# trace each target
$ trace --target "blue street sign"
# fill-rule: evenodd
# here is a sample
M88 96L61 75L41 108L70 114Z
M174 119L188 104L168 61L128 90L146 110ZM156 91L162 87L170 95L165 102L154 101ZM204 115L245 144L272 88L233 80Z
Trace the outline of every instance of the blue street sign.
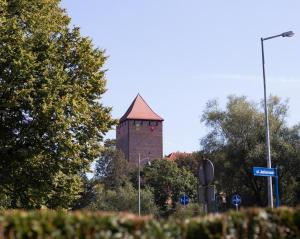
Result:
M180 203L183 205L187 205L189 202L189 197L186 195L184 195L180 197Z
M240 205L241 203L241 198L238 194L234 194L236 195L233 195L231 199L231 203L236 206Z
M276 176L276 172L275 168L271 168L257 167L253 167L253 175L256 176L265 176L274 177Z
M256 176L274 177L275 177L275 183L276 201L276 207L279 207L280 204L279 199L279 190L278 173L278 169L276 168L271 168L257 167L253 167L253 175Z

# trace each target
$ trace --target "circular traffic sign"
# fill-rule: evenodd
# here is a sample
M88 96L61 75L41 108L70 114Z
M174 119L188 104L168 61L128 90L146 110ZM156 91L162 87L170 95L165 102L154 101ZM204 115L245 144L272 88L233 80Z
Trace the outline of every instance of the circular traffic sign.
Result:
M240 205L242 200L241 199L240 195L236 194L234 195L233 195L231 199L231 203L236 206Z
M183 205L187 205L189 202L189 197L186 195L182 195L180 198L180 203Z

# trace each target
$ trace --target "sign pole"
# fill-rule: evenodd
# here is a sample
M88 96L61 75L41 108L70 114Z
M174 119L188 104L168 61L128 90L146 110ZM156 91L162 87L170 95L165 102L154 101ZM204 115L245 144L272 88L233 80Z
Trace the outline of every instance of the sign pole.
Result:
M276 207L277 209L280 205L279 192L279 178L278 180L279 176L278 173L278 169L276 166L275 170L276 174L275 179L275 183L276 199Z
M207 198L208 200L207 192L207 188L205 185L204 193L205 191L204 199L205 197L204 210L205 215L209 214L208 213L208 202Z
M238 211L238 204L235 204L236 208L236 211Z

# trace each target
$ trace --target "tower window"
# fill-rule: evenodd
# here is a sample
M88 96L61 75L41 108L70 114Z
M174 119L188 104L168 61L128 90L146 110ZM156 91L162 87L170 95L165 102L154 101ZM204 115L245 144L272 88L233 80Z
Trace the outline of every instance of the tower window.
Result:
M140 126L143 125L143 121L141 120L134 120L134 123L132 123L136 126Z
M152 126L157 126L158 125L158 121L149 121L149 125Z

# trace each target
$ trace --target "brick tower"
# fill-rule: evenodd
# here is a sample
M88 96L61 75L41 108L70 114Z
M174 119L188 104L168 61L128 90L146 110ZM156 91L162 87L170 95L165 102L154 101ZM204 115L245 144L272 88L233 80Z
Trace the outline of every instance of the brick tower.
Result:
M116 138L117 148L121 150L125 155L125 156L131 164L137 164L139 155L140 153L141 159L147 158L150 160L162 158L163 150L162 140L163 136L163 119L152 110L141 96L138 94L126 112L121 118L117 127L116 134Z

